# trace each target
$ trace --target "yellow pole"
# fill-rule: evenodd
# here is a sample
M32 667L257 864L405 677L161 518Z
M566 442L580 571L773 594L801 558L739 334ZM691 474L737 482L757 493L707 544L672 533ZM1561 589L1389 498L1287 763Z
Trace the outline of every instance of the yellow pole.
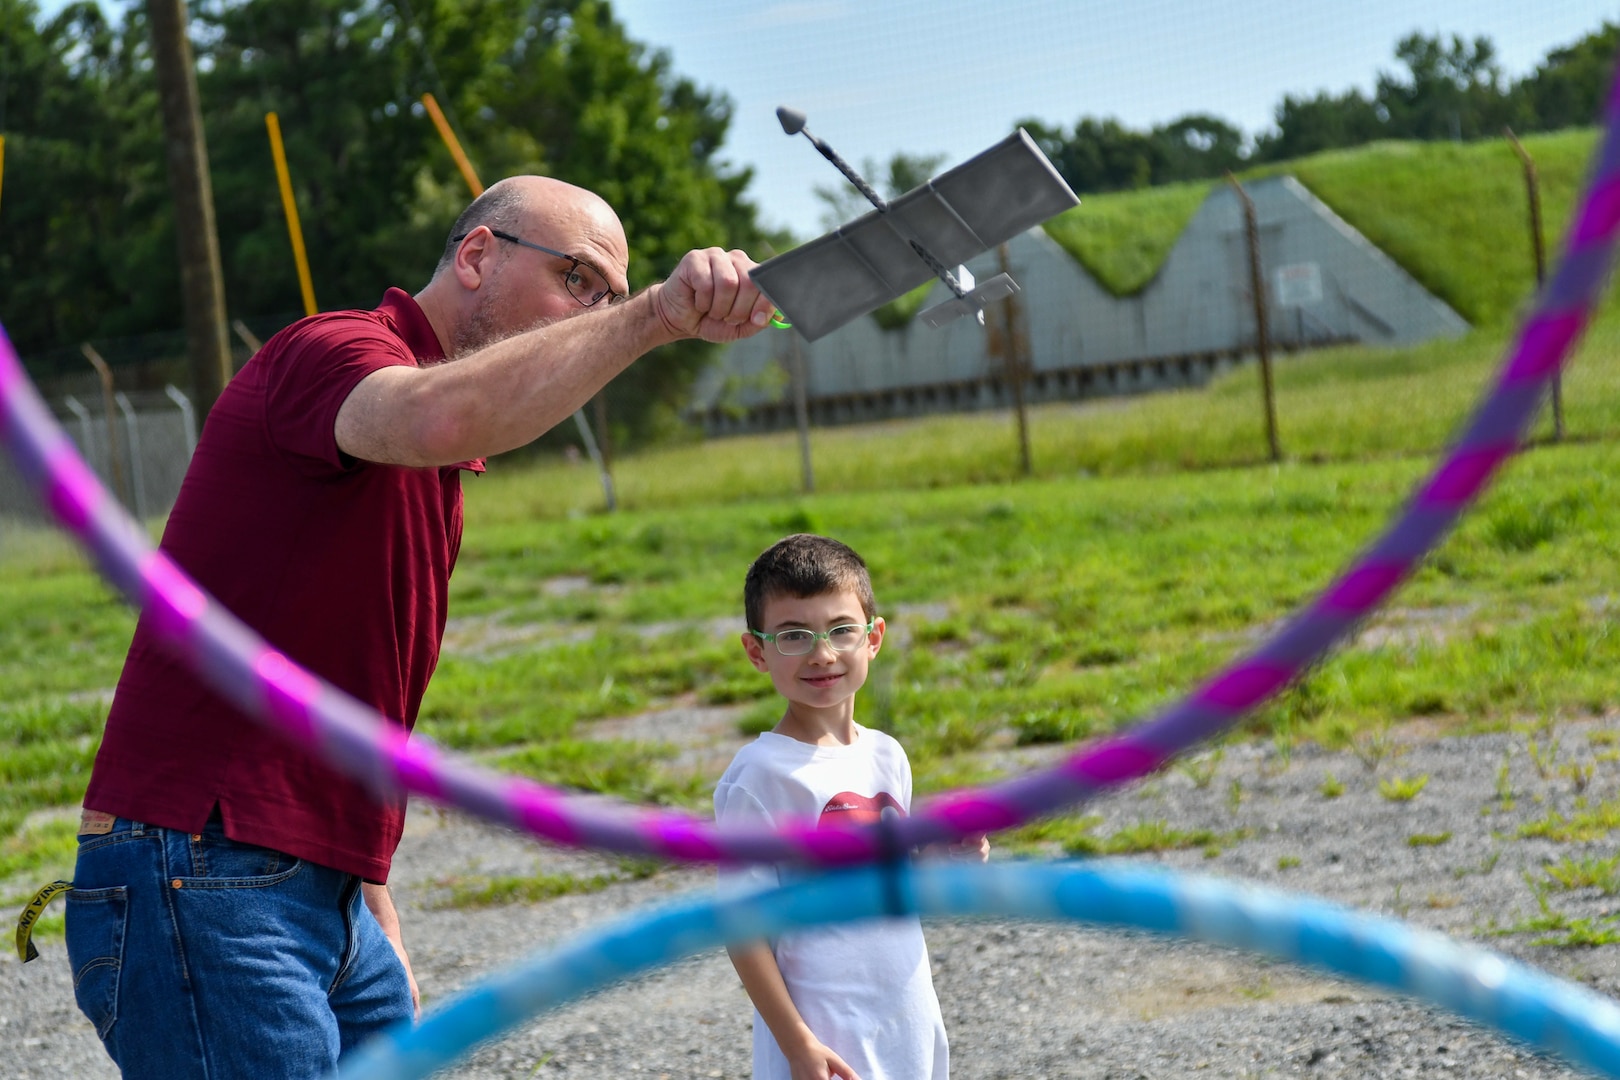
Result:
M442 139L449 150L472 194L476 198L482 194L484 189L435 98L431 93L424 93L422 101Z
M278 118L276 112L268 112L265 117L283 205L296 264L306 315L315 315L318 310L315 298L299 219L290 181Z

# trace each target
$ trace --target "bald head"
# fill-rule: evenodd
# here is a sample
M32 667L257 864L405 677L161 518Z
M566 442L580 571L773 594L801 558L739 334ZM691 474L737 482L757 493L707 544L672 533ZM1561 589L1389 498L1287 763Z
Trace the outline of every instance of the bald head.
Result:
M619 217L603 199L588 190L547 176L516 176L498 182L474 200L458 218L431 280L417 297L450 356L460 355L547 322L576 315L588 309L578 292L597 297L628 293L628 244Z
M479 226L531 239L555 247L564 239L556 233L582 227L607 247L606 253L624 253L627 262L627 245L617 214L601 197L586 189L548 176L522 175L501 179L472 201L457 218L434 272L436 277L453 263L459 239Z

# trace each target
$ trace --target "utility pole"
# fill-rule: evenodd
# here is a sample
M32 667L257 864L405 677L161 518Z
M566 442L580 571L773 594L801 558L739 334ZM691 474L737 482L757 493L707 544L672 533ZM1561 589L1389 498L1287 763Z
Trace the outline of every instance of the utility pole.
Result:
M796 424L800 454L802 490L807 494L814 492L814 480L809 430L809 422L807 400L807 371L799 335L795 332L789 336L790 362Z
M1021 310L1016 292L1003 300L1001 313L1003 322L1002 353L1004 368L1013 394L1019 445L1021 474L1027 477L1032 475L1032 459L1025 394L1027 371L1026 358L1027 350L1020 318ZM1002 274L1010 274L1008 246L1004 243L998 246L999 267Z
M179 251L187 348L193 386L193 400L199 415L204 417L232 375L220 255L192 48L189 38L185 0L146 0L163 124L167 168L174 207Z
M1521 160L1527 192L1530 235L1538 291L1543 287L1545 276L1545 258L1538 171L1532 158L1509 127L1504 127L1504 134ZM1562 392L1562 371L1554 374L1551 387L1551 396L1554 426L1554 442L1562 442L1565 434Z
M1257 346L1262 382L1266 434L1270 457L1273 462L1279 462L1282 457L1277 429L1271 361L1268 317L1260 250L1260 241L1256 210L1250 198L1232 173L1228 171L1225 176L1236 192L1241 202L1244 214L1251 287L1257 333Z

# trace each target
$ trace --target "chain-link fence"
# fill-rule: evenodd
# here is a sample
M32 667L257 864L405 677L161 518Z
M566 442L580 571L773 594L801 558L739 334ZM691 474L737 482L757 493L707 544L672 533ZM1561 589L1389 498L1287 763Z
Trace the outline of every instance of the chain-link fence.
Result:
M191 400L172 384L157 392L116 392L110 399L67 394L49 403L55 415L91 469L120 502L142 521L162 516L172 507L196 442L197 421ZM37 527L50 520L10 459L0 457L0 530Z

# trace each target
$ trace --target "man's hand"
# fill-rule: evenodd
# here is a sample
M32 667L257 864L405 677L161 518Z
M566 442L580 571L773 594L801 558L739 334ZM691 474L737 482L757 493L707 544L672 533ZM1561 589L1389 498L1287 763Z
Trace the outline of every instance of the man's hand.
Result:
M688 252L667 280L654 287L653 306L667 330L679 337L697 337L710 342L729 342L750 336L768 325L775 307L755 286L747 273L757 264L743 252L710 248Z

